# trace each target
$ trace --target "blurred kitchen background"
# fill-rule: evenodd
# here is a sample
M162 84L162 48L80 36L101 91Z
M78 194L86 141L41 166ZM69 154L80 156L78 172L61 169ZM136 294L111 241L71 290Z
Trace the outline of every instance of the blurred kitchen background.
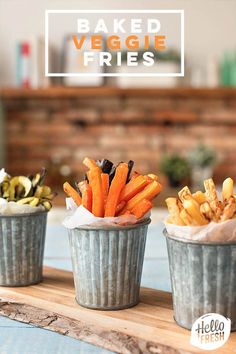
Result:
M166 195L172 193L183 184L191 183L194 189L198 188L202 178L213 176L218 184L227 176L236 177L236 0L174 0L156 1L148 0L111 2L102 0L98 1L20 0L0 0L0 42L1 46L0 65L0 167L5 167L10 174L30 174L45 166L48 170L48 183L52 184L55 190L60 191L62 184L66 179L70 181L78 180L83 174L82 161L85 156L93 158L107 158L115 162L134 160L137 171L158 173L167 190L157 201L161 206ZM131 78L90 82L88 87L84 81L53 80L44 77L44 9L185 9L185 78L155 78L147 80ZM66 65L69 58L65 57L64 46L67 32L50 49L50 61L56 70ZM159 65L172 68L179 67L179 54L173 42L170 52L161 59ZM54 203L63 204L64 196L60 194Z

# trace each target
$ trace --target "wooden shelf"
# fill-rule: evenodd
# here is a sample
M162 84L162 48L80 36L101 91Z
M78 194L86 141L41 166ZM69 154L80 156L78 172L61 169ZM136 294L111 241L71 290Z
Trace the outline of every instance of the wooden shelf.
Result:
M158 97L189 98L193 97L194 98L236 98L236 88L193 88L189 87L167 88L124 88L106 86L100 87L75 87L53 86L53 87L33 89L13 88L0 88L0 99L11 99L22 98L20 99L34 98L38 99L45 98L64 98L87 97L138 97Z

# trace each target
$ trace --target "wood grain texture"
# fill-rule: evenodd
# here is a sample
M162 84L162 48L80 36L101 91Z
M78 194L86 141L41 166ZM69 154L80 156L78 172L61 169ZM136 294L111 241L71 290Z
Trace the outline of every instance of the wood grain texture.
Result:
M170 293L144 288L141 292L141 301L139 305L130 309L118 311L95 311L82 308L74 301L74 290L72 273L51 268L45 268L44 273L45 277L43 283L29 287L15 288L0 288L0 314L10 318L47 329L120 353L143 353L176 354L201 353L205 352L190 345L190 332L179 327L174 321ZM213 352L216 353L229 354L235 352L236 344L236 333L232 333L230 339L225 346Z

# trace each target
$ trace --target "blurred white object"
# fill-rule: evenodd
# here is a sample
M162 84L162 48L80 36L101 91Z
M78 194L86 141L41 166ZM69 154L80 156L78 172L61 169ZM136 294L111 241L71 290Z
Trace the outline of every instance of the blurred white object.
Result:
M150 77L125 77L121 76L116 78L116 82L118 86L123 88L130 87L163 87L169 88L178 86L178 81L179 83L178 77L154 77L156 76ZM156 73L178 73L180 70L179 64L172 62L160 62L150 67L145 67L144 72L149 74ZM132 71L128 66L123 65L117 68L117 74L125 74L131 72L138 75L141 71L140 67L132 67Z
M205 86L205 76L202 68L198 67L193 67L191 71L190 85L197 88L200 87Z
M46 87L50 85L50 78L45 76L45 68L44 70L45 62L45 41L43 37L38 37L34 35L33 34L30 38L31 52L31 86L34 88L42 87ZM52 51L50 45L49 47L49 71L53 70L52 69Z
M3 182L5 177L9 175L6 173L4 168L3 167L0 171L0 183L2 183Z
M202 181L207 179L212 178L213 174L213 166L199 167L201 166L192 166L192 177L193 189L196 190L201 190L203 186L203 182Z
M99 64L99 57L97 52L94 58L94 61L90 62L88 66L84 66L84 52L89 51L90 49L90 38L87 38L84 42L83 47L84 49L79 51L75 49L74 43L70 35L64 39L65 40L63 57L64 59L63 67L62 71L67 74L70 73L80 73L86 75L86 74L97 73L101 74L103 72L103 68ZM74 76L63 77L63 83L67 86L101 86L104 82L104 78L100 76L82 76L80 77Z
M206 83L207 87L215 87L219 86L219 67L217 59L213 57L209 58L208 58L207 62L206 71Z

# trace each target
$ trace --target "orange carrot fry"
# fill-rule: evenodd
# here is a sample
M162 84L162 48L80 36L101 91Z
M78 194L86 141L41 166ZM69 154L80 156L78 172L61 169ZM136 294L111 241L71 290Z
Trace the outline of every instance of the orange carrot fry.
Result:
M106 204L109 188L109 175L105 173L102 173L101 176L103 189L104 199L104 205Z
M159 179L157 175L153 174L148 174L148 178L149 177L153 180L158 181L158 179Z
M143 199L140 203L136 204L136 205L131 211L131 213L137 217L137 219L139 219L143 217L152 207L153 205L151 201L147 199Z
M104 197L102 183L100 168L98 167L93 167L88 171L87 176L88 174L89 183L92 189L92 212L95 216L99 217L103 217L104 215Z
M117 166L116 170L115 175L113 179L109 190L105 211L105 216L107 217L111 217L115 216L116 210L118 204L121 191L125 185L126 183L128 172L128 165L125 163L121 163Z
M141 175L133 179L125 185L121 192L120 197L120 201L127 201L134 197L137 193L144 189L144 188L148 183L147 178L144 176Z
M70 197L71 197L78 206L80 206L82 202L81 198L77 191L67 182L66 181L63 185L64 192Z
M127 216L132 215L132 212L128 210L125 210L127 211L120 215L121 216ZM133 213L133 215L134 215L134 214Z
M120 201L116 208L116 214L114 215L117 215L121 212L124 207L125 207L126 203L123 199L122 201Z
M132 180L139 176L141 174L139 173L140 172L134 171L132 175L131 180Z
M83 163L86 167L90 169L96 167L98 167L95 160L91 159L90 159L87 157L85 157L83 161Z
M78 185L82 194L82 204L85 208L91 212L92 212L92 189L90 185L89 185L87 181L83 181L78 184Z
M131 199L128 201L125 207L122 211L122 213L126 211L127 210L131 210L139 203L144 199L146 199L151 200L161 192L162 187L160 183L156 181L153 181L145 187L142 191L137 194Z

